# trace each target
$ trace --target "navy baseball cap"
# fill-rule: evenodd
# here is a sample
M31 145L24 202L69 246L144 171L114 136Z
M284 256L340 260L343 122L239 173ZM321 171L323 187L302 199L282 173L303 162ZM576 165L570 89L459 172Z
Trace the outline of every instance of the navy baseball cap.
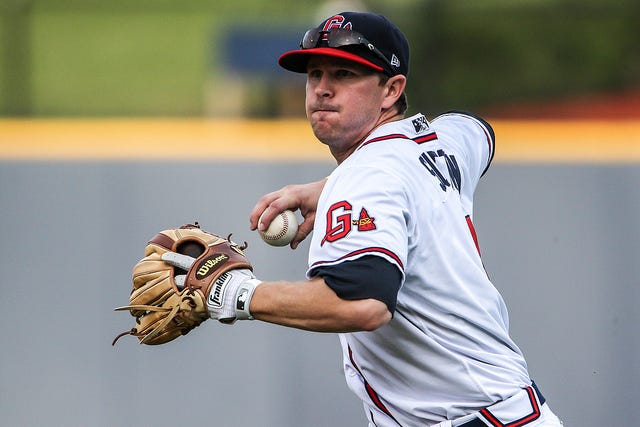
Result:
M300 44L300 49L289 51L281 55L278 60L279 65L290 71L302 73L307 73L307 63L311 55L323 55L346 59L356 62L381 72L389 76L401 74L407 76L409 71L409 46L405 36L396 25L383 16L378 14L359 12L343 12L327 19L318 26L306 32Z

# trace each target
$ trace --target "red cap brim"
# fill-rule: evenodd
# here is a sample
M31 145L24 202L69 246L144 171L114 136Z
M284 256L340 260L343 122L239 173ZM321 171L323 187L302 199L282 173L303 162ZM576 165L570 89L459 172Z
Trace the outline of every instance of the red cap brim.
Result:
M286 52L279 57L278 62L280 66L290 71L301 73L307 73L307 63L311 55L322 55L340 58L352 61L366 66L379 71L383 71L383 68L373 63L362 57L347 51L333 48L323 47L318 48L303 49Z

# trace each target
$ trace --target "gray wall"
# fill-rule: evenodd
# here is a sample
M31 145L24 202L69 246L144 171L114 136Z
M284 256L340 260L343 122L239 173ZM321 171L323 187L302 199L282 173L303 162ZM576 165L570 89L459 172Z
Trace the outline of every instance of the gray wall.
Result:
M234 232L234 240L249 242L248 255L261 279L302 279L306 264L306 244L295 250L267 247L248 228L248 213L260 196L291 182L305 182L328 174L333 164L147 163L74 163L0 162L0 269L2 273L0 305L2 348L0 355L0 425L53 426L211 425L216 426L365 426L360 403L351 395L343 381L338 338L330 334L315 334L254 322L242 322L231 327L208 322L187 336L161 347L140 346L133 337L124 337L114 349L110 343L116 333L131 328L132 318L111 308L128 303L131 268L142 255L145 241L159 230L198 219L204 228L221 233ZM640 229L640 166L513 165L497 163L477 191L475 220L486 267L510 308L512 333L527 357L530 369L552 406L568 426L635 425L640 416L634 397L640 394L638 325Z

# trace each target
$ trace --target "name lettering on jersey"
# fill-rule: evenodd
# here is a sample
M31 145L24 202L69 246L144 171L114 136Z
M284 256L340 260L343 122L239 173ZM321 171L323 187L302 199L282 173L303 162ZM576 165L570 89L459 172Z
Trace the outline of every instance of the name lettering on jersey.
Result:
M448 187L452 187L459 192L461 187L461 173L457 162L455 156L447 154L441 149L425 152L420 155L419 159L421 163L439 182L440 188L446 192ZM447 179L442 171L446 168L449 179Z
M357 226L357 231L368 231L377 229L374 222L375 218L370 217L366 209L362 208L360 212L359 219L352 221L352 224Z
M352 205L346 201L343 201L332 204L326 213L326 232L324 237L321 242L321 247L326 242L333 242L343 238L349 234L351 230L351 215Z

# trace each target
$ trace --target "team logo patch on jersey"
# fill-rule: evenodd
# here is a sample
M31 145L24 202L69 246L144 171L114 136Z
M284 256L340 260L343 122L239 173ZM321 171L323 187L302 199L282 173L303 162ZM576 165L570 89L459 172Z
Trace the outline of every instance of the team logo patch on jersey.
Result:
M419 133L429 128L428 122L425 116L421 115L413 120L412 119L412 123L414 127L416 133Z
M351 215L352 205L347 201L341 201L331 205L326 214L326 230L325 235L321 242L321 246L327 242L331 243L346 237L351 231Z
M363 231L367 231L376 230L375 218L370 216L364 206L361 210L358 219L353 219L352 211L353 207L348 201L344 200L331 205L326 214L326 230L325 235L320 244L321 247L327 242L331 243L342 239L351 233L352 230Z
M366 209L362 208L360 212L359 219L352 221L353 225L356 225L358 231L368 231L377 229L374 222L375 218L370 217Z

